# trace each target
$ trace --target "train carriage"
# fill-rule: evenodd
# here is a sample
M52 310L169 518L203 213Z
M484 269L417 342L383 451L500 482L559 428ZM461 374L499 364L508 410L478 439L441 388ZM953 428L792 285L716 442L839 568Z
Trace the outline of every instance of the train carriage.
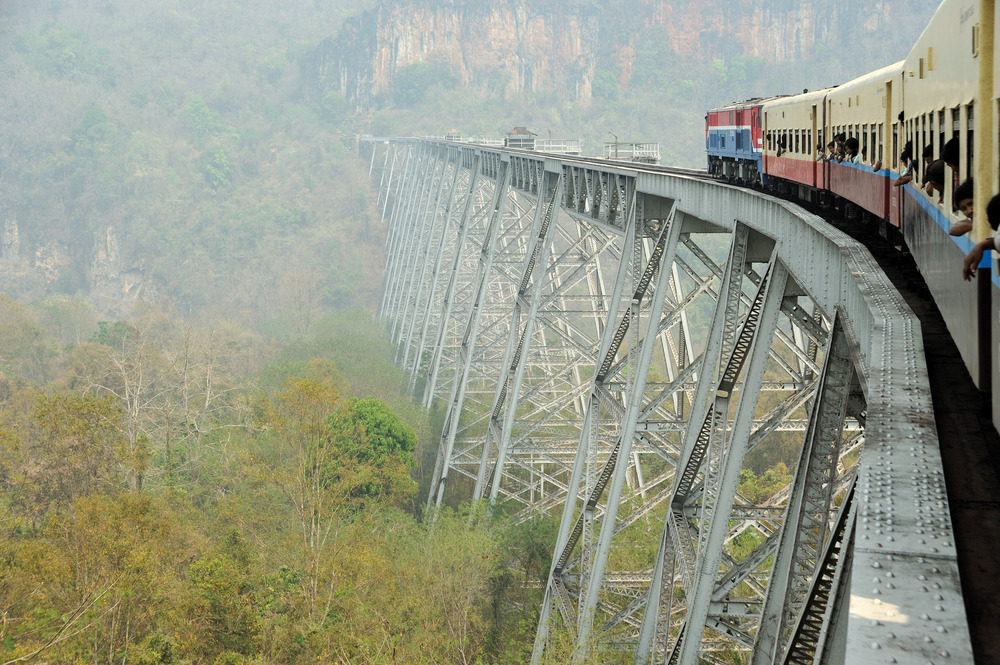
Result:
M880 220L890 219L888 170L883 168L889 163L886 141L887 136L891 136L893 87L900 78L903 63L899 62L842 85L831 91L826 100L827 108L826 119L829 135L858 140L859 163L831 161L828 165L828 189L838 196L859 206Z
M968 236L949 236L949 228L960 218L951 212L954 186L974 173L977 168L974 145L977 109L975 103L979 85L978 74L981 54L977 50L979 23L979 2L945 0L907 57L901 74L904 118L899 131L903 142L910 141L917 156L929 145L935 158L941 158L946 144L954 138L959 146L957 169L946 167L943 195L929 196L914 183L905 187L901 195L903 236L976 385L985 390L990 386L989 316L987 308L979 305L988 299L989 271L985 265L971 286L962 279L961 264L975 242ZM980 212L991 193L996 191L988 174L984 174L981 185L987 185L976 198ZM988 169L995 151L995 144L986 154L992 157L977 162ZM987 105L992 104L992 94L986 92Z
M825 171L823 162L818 158L827 140L824 134L824 101L830 90L823 90L770 100L763 106L765 139L764 144L764 172L770 178L776 178L813 188L825 187Z

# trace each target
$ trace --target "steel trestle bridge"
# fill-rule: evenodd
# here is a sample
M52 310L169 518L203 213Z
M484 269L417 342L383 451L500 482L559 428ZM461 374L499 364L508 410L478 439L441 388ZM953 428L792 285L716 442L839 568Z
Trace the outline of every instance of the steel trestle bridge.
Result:
M570 642L573 658L658 663L972 663L972 656L918 322L863 246L790 203L669 169L428 140L365 138L388 236L385 288L379 314L397 346L397 359L425 406L440 405L446 416L427 507L465 500L484 501L519 520L550 519L560 524L539 616L532 662L552 662L553 644ZM785 465L764 473L761 460Z

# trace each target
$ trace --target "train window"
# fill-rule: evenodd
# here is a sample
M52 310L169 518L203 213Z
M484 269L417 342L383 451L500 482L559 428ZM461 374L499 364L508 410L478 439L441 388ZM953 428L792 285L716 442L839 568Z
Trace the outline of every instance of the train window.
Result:
M965 146L966 150L966 166L965 177L970 177L974 172L974 152L975 148L974 133L974 108L971 103L967 108L967 133Z
M965 177L968 178L974 173L974 157L975 153L974 146L975 146L974 139L974 132L970 130L968 134L966 146L966 166Z
M731 110L729 114L730 118L729 119L730 125L734 125L735 123L735 112Z
M892 128L892 134L890 148L891 158L891 168L895 170L898 168L898 157L896 147L898 144L898 138L899 126L894 124ZM905 133L905 126L904 131Z
M800 153L800 131L796 129L794 132L794 147L793 152L797 154Z
M946 110L942 109L939 113L938 134L938 142L937 146L938 150L938 157L940 158L943 153L943 148L950 135L950 132L946 132ZM952 125L954 129L954 120Z
M921 142L921 151L923 151L924 147L930 145L928 134L928 127L927 114L925 114L920 117L919 125L920 123Z
M960 132L960 109L956 107L957 108L952 109L952 131L954 135Z

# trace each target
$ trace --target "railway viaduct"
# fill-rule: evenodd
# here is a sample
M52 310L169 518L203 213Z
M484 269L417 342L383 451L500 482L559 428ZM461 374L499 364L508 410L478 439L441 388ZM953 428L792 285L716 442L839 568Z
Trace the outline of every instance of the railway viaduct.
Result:
M472 499L520 520L550 519L559 523L532 659L541 663L556 634L574 642L577 661L585 661L596 648L627 652L635 664L731 662L735 652L748 663L972 663L972 656L918 322L863 246L812 215L782 200L704 179L694 172L445 141L363 138L387 233L385 288L379 312L416 396L447 412L427 507ZM783 460L792 480L762 489L747 471L757 459Z

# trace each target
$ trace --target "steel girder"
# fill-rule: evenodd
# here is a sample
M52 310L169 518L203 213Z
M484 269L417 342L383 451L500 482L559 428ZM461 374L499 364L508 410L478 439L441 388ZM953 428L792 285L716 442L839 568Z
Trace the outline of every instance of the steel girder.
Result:
M878 322L901 314L866 258L834 231L816 231L814 222L761 196L591 161L558 160L469 146L400 142L384 160L379 199L390 212L385 296L380 311L399 346L399 360L426 398L449 409L428 505L471 497L507 504L518 520L561 518L533 656L537 663L550 647L552 630L567 630L579 660L593 647L634 652L633 662L723 662L739 656L757 662L839 662L852 653L846 634L877 632L856 623L856 568L877 559L867 516L890 512L867 497L889 474L865 476L860 494L849 491L866 431L874 427L882 449L892 390L881 367L891 363L908 377L920 375L909 351L892 357ZM791 446L803 456L787 460L794 480L781 488L761 487L744 474L757 454L771 456ZM921 460L930 455L926 430L917 430ZM784 235L807 240L798 250ZM951 648L965 653L960 633Z
M737 343L736 330L754 304L748 287L762 280L743 257L720 264L691 234L684 233L682 219L646 213L632 181L617 173L588 168L547 171L542 161L513 158L479 162L454 148L412 157L427 173L412 172L413 191L403 197L404 207L423 221L400 232L396 245L403 254L394 299L405 301L390 309L401 361L413 375L428 373L429 395L444 399L448 409L428 505L441 504L450 473L466 478L472 496L518 505L522 520L560 510L571 519L561 530L558 579L552 584L567 622L574 626L582 655L595 624L628 642L638 637L650 573L606 569L611 550L633 529L647 529L650 518L664 515L698 388L704 353L693 343L688 311L712 302L723 287L728 289L719 337L727 355ZM775 433L806 429L801 413L812 387L802 363L822 326L814 325L806 332L792 316L774 346L763 345L780 374L758 385L778 397L770 409L751 414L748 449ZM748 561L756 561L773 551L775 517L782 507L772 501L755 504L741 497L732 512L740 524L722 537L727 543L749 531L769 538ZM437 332L438 340L424 370L420 364L419 339ZM801 310L795 298L777 298L782 311ZM733 264L741 266L726 288L718 280ZM737 606L718 593L711 607ZM738 570L741 562L720 553L727 566ZM754 573L744 560L741 581ZM457 218L456 241L446 239ZM704 493L704 485L696 482L687 490ZM451 262L451 271L426 268Z

